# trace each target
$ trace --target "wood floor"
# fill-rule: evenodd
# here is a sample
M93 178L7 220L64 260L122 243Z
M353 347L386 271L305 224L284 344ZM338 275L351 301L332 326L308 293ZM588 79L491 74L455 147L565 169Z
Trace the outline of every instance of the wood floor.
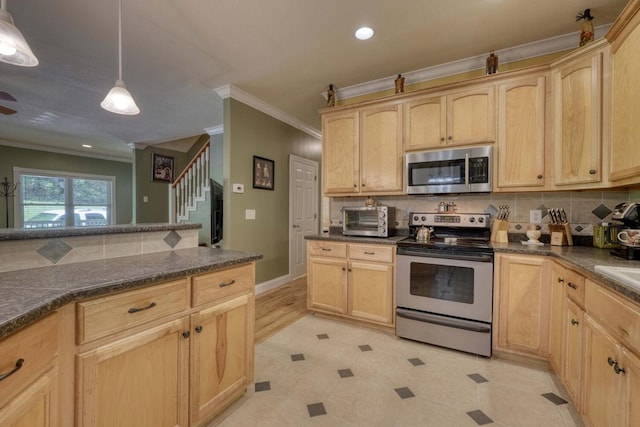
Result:
M255 303L255 343L260 343L292 323L309 313L307 309L307 288L306 275L287 284L257 296Z

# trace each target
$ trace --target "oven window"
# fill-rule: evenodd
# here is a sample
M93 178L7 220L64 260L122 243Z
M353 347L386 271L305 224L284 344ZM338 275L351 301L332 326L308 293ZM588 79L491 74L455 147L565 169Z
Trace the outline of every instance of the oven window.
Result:
M474 268L455 266L449 266L412 262L410 268L410 291L411 295L469 304L473 304L474 300Z
M378 214L377 210L360 210L356 211L345 211L344 219L343 219L346 225L346 229L354 231L358 230L363 231L378 230Z

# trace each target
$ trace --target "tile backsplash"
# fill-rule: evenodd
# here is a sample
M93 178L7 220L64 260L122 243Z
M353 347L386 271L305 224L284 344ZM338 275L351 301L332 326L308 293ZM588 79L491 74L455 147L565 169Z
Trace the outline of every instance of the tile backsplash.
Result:
M543 234L548 234L549 217L546 211L551 208L562 208L566 211L574 236L593 236L593 225L610 221L613 208L621 202L628 201L639 192L619 191L582 191L576 192L503 193L425 196L383 196L374 198L378 204L397 207L396 222L397 228L407 228L410 212L435 212L441 201L453 201L457 206L457 212L474 213L490 213L493 217L500 205L509 205L510 210L509 225L509 233L523 233L530 220L530 210L541 210L543 216L541 230ZM330 220L323 220L323 226L342 227L342 218L341 207L346 206L364 206L365 197L335 197L324 199L324 203L329 203Z

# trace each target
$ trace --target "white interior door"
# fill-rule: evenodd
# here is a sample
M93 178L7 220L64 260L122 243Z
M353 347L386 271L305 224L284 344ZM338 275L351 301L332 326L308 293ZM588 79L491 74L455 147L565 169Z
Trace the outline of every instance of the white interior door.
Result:
M290 250L290 275L292 279L305 275L307 271L306 260L306 246L305 235L318 233L318 181L317 177L318 163L314 161L290 155Z

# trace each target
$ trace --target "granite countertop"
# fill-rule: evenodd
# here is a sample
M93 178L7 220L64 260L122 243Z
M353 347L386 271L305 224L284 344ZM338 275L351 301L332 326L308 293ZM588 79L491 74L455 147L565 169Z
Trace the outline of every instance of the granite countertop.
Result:
M640 268L640 260L627 260L610 255L610 249L602 249L589 246L553 246L546 244L541 246L525 245L519 242L501 243L492 242L495 253L514 253L545 256L556 258L567 263L587 278L595 281L640 304L640 291L629 286L623 282L602 274L594 269L596 265L602 265L623 267ZM402 235L389 238L365 238L332 233L304 236L309 240L322 240L355 243L367 243L393 245L407 236Z
M70 302L149 285L160 282L213 271L261 259L261 254L201 247L192 248L126 257L4 272L0 276L0 339L37 320L56 309Z
M0 229L0 241L55 238L74 236L81 236L111 234L161 231L193 229L198 229L203 228L201 224L161 223L147 223L145 224L128 224L88 227L72 227L24 229L18 228L6 228Z

